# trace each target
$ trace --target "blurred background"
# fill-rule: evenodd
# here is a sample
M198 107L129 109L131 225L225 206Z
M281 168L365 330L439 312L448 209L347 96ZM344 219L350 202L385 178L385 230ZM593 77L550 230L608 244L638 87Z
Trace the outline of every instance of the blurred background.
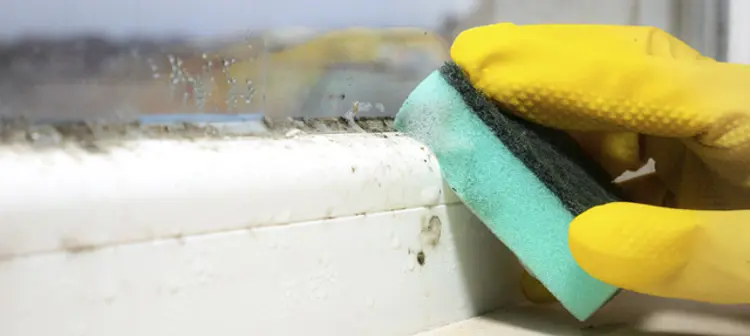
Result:
M738 0L515 0L272 0L182 0L0 0L0 116L42 121L134 119L146 115L170 116L177 119L189 116L264 115L271 118L341 116L350 111L362 116L393 116L408 93L430 72L447 59L450 43L460 31L474 26L509 20L517 24L546 23L594 23L652 25L675 34L705 54L720 60L741 59L750 53L742 39L750 34L738 18L747 13L750 2Z

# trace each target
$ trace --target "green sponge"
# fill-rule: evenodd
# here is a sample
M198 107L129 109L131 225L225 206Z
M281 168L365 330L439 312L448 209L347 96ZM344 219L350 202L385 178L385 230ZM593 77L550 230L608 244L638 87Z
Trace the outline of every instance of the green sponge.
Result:
M514 252L529 271L579 320L585 320L612 297L618 289L593 278L580 268L572 257L568 244L568 226L575 216L593 206L619 200L619 196L604 173L583 154L572 139L564 133L526 122L500 110L498 106L474 88L458 66L448 63L424 80L410 95L396 116L395 127L400 131L424 143L435 153L446 181L467 206L488 226L490 230Z

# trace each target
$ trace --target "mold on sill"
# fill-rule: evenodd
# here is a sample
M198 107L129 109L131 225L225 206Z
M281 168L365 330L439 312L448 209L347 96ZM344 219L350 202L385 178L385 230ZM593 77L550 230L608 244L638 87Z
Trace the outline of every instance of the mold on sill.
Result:
M225 139L248 137L288 138L306 134L367 133L388 137L382 133L393 132L393 117L325 118L290 118L275 120L255 115L237 115L233 116L211 115L199 115L169 116L147 117L131 122L74 122L30 123L22 119L0 119L0 145L20 145L29 146L35 149L56 148L67 145L73 145L91 152L102 152L130 141L154 139L186 140Z

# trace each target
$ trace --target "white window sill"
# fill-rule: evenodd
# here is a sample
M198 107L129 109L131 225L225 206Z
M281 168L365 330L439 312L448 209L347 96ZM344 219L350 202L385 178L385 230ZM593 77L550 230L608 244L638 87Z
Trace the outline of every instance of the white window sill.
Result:
M519 302L520 268L512 255L458 200L442 181L435 157L416 141L392 134L303 135L287 139L239 139L144 141L127 143L96 154L73 148L39 151L16 147L0 147L0 295L0 336L85 335L131 336L136 335L411 335L429 330L438 335L457 335L454 323ZM519 328L516 320L470 320L460 323L504 335L565 335L541 328L555 319L536 312L526 312L533 325ZM710 328L708 335L750 334L750 329L721 329L718 323L749 312L704 313L705 321L693 313L677 313L692 320L691 329ZM611 311L602 324L630 316L631 308L618 308L619 298L605 308ZM665 326L655 311L656 326Z

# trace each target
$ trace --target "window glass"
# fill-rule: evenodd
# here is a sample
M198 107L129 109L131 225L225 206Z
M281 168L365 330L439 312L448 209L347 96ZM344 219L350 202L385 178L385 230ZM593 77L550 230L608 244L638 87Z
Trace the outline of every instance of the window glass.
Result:
M0 11L0 116L45 122L76 120L226 120L238 115L243 118L336 117L356 112L357 116L392 116L411 90L429 73L449 58L449 45L458 32L469 27L501 21L511 21L519 24L560 22L575 23L650 24L669 29L675 26L675 10L667 0L642 1L634 0L601 1L593 0L327 0L313 1L291 0L215 0L211 1L193 0L69 0L65 1L26 0L5 2Z

